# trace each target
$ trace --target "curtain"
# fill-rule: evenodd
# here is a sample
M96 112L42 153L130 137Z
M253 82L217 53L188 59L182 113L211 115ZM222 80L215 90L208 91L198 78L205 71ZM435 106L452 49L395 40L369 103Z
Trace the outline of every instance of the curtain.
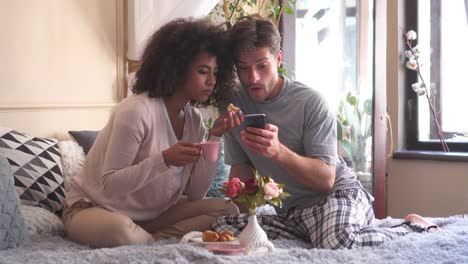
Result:
M173 19L181 17L199 17L207 15L220 0L128 0L128 21L127 30L128 40L127 59L133 61L138 61L142 51L149 36L162 25Z
M465 13L467 20L467 25L468 23L468 0L463 1L465 2Z

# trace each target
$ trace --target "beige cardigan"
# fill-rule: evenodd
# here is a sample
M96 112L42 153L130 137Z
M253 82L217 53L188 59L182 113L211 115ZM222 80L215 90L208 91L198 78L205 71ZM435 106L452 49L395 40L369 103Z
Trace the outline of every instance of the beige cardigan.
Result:
M167 149L178 141L170 123L164 102L159 98L151 98L144 93L127 98L117 105L105 127L101 130L78 175L72 178L71 184L66 191L66 201L69 206L82 199L116 212L124 214L137 221L154 219L177 202L184 192L190 200L203 199L215 176L216 170L216 162L210 162L200 158L197 162L181 167L167 167L164 162L162 151ZM188 104L184 109L185 113L185 120L182 141L200 142L204 140L205 129L200 112ZM220 140L218 138L209 140Z

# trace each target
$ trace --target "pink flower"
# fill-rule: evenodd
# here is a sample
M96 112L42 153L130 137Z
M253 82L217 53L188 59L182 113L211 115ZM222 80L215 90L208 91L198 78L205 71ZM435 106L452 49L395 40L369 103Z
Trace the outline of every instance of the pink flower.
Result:
M226 196L232 199L236 198L244 191L245 187L244 183L239 180L241 179L237 178L232 178L229 182L225 182L222 186L226 188Z
M283 189L278 188L278 185L272 180L264 185L264 199L266 200L270 200L274 198L276 198L281 194L282 190Z
M251 178L245 182L245 188L247 193L252 194L256 193L259 190L258 181L256 178Z

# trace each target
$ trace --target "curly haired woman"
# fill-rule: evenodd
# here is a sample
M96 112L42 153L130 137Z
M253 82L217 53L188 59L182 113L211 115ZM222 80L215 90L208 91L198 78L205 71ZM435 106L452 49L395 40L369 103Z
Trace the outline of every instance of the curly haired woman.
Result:
M101 130L80 171L71 181L66 193L67 204L62 217L67 235L71 240L94 247L111 247L129 244L145 243L169 237L179 237L190 231L208 229L214 220L221 216L238 213L238 208L232 203L226 203L223 199L204 198L216 174L216 163L200 158L200 143L206 136L215 141L229 130L240 125L243 119L241 112L228 111L216 120L208 132L195 105L217 105L230 90L233 79L232 62L225 52L228 43L225 30L215 26L203 19L177 19L161 27L150 39L143 53L133 89L134 95L127 98L117 105L105 127Z

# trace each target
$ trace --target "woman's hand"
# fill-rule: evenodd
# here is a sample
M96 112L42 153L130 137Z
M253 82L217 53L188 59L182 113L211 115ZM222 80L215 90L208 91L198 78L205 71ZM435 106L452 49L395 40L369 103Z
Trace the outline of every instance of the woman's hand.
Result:
M162 153L164 160L167 166L177 166L175 167L183 166L196 161L200 158L201 149L198 143L194 143L186 141L180 141L173 145L168 149L164 150Z
M237 112L233 111L227 111L222 115L216 119L214 123L212 128L210 130L210 135L214 135L215 136L220 137L225 133L231 129L240 126L244 120L244 115L243 117L242 111L238 110Z

